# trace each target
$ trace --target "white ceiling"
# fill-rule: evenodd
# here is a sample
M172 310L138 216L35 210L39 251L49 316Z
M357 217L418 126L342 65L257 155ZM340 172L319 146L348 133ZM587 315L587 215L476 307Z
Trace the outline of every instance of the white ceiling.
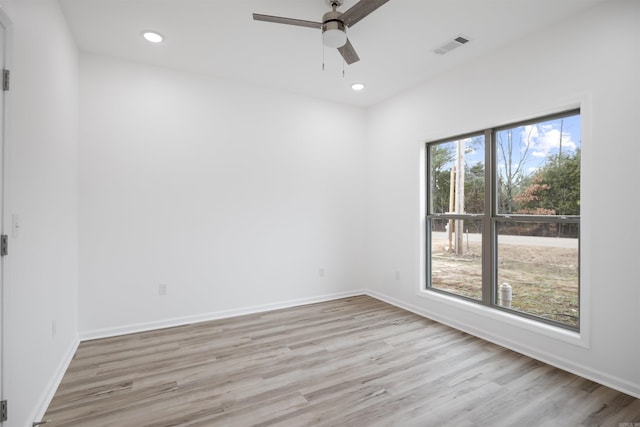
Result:
M329 9L324 0L59 0L79 48L83 51L176 69L210 74L218 77L359 106L368 106L405 90L436 75L524 36L553 25L562 25L563 20L604 0L391 0L349 30L349 37L361 60L343 70L343 61L335 49L324 49L325 71L322 70L323 54L320 31L309 28L253 21L252 12L316 21ZM444 42L462 34L472 41L442 57L432 51ZM141 38L142 30L156 30L165 36L165 42L154 46ZM355 81L367 83L363 92L353 92L349 87ZM342 12L354 5L358 0L345 0Z

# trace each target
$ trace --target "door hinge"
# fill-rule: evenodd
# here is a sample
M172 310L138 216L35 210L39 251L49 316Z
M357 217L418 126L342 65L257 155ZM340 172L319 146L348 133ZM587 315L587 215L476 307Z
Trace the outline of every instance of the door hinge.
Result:
M8 255L8 235L1 235L0 238L0 256L4 256Z
M8 417L7 407L8 405L6 400L2 400L0 403L0 422L2 422L7 421Z
M10 87L10 71L6 69L2 69L2 85L3 91L9 91Z

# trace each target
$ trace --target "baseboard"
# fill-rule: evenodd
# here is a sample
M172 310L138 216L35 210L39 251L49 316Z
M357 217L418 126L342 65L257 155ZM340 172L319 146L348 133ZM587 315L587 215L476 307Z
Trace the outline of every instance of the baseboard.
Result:
M153 330L233 317L322 302L361 295L367 295L406 310L462 331L566 371L640 399L640 386L618 377L599 371L516 341L507 339L453 318L430 312L425 309L378 292L366 289L357 290L254 306L157 321L112 328L101 329L86 331L80 333L79 341L84 341ZM65 365L61 367L57 380L52 382L52 386L47 395L48 399L43 399L44 405L43 414L77 347L77 342Z
M367 294L365 290L350 291L285 301L241 308L181 317L118 327L92 330L80 332L80 341L86 341L154 330L228 318L286 308L311 304Z
M640 399L640 386L625 380L585 366L526 345L520 342L516 342L475 327L471 325L446 316L435 314L424 309L375 291L367 290L365 294L398 307L467 333L477 337L509 349L542 362L606 386L621 392Z
M80 343L79 335L75 335L74 339L70 344L59 364L54 374L47 385L42 396L39 400L39 403L29 419L36 421L42 420L70 364L75 354Z

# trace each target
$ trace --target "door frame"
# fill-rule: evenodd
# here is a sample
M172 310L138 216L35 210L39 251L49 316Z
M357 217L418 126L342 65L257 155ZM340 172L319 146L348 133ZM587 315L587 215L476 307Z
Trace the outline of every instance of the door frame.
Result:
M7 222L8 217L6 209L6 202L8 191L7 180L8 160L7 149L8 131L9 116L8 112L9 98L9 92L0 87L0 230L1 234L9 234L8 231L11 227ZM5 325L6 301L7 276L6 273L7 268L6 257L0 257L0 400L6 400L5 375L5 353L4 342L6 323ZM0 69L11 70L12 21L2 8L0 8L0 51ZM0 76L0 86L2 86L2 76ZM0 425L5 424L0 421Z

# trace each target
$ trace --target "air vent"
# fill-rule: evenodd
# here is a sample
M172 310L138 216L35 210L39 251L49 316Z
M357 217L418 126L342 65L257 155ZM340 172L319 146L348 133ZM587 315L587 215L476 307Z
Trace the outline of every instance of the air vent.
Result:
M471 40L465 36L460 35L445 42L440 46L433 50L437 55L443 55L451 51L460 46L469 42Z

